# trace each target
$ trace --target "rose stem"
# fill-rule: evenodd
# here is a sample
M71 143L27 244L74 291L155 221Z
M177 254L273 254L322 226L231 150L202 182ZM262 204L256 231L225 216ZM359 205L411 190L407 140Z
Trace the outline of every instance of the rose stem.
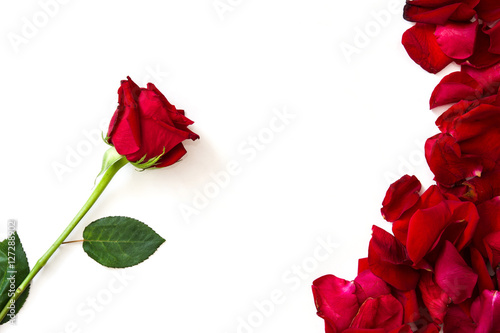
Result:
M109 168L105 173L100 181L86 202L77 214L59 237L47 251L39 260L16 290L14 294L6 304L0 314L0 323L9 311L9 305L17 300L26 289L32 280L45 265L50 258L69 235L97 200L109 183L113 177L122 167L128 163L127 159L123 157L112 165Z

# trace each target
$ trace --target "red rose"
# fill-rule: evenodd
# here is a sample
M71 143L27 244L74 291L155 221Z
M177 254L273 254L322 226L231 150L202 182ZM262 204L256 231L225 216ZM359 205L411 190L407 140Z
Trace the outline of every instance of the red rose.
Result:
M127 160L139 168L160 167L165 167L178 161L186 152L182 142L187 139L197 140L199 136L187 128L193 122L184 116L184 111L176 109L174 105L170 104L165 97L152 83L148 83L147 88L140 88L127 76L127 80L122 81L118 91L119 97L119 104L110 123L106 140L109 144L113 145L119 154L126 156Z

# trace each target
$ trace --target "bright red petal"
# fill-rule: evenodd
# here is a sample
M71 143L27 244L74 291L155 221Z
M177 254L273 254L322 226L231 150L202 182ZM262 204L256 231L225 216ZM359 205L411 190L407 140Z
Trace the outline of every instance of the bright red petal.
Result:
M474 100L482 97L483 89L481 85L470 76L463 72L453 72L442 79L432 93L430 100L430 109L446 104L458 102L462 100Z
M414 176L405 175L391 185L387 191L382 204L383 206L381 210L382 215L388 222L393 222L400 218L402 214L415 205L418 201L420 197L419 192L421 188L421 184L418 179Z
M324 319L327 332L339 333L348 328L352 320L357 313L359 308L356 293L356 286L354 282L350 282L332 275L326 275L315 280L312 287L314 297L318 316Z
M447 66L453 60L445 54L444 54L437 42L434 34L436 26L422 23L417 23L416 25L406 31L403 35L402 42L409 56L425 70L431 73L437 73Z

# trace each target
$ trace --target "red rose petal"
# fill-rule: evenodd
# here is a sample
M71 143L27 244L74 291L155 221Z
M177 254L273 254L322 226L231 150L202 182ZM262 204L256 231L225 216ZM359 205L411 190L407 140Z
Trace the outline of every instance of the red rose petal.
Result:
M425 148L425 155L429 166L435 177L436 182L442 185L451 186L467 178L481 174L482 168L479 158L468 156L462 153L461 148L457 141L457 139L446 133L441 133L430 138L426 141Z
M478 275L474 273L472 269L465 262L456 249L450 242L446 241L442 250L435 264L435 281L452 300L456 304L460 303L471 297L478 278Z
M391 290L387 284L380 278L378 277L369 270L365 270L357 276L353 281L359 285L356 293L358 297L358 303L361 304L368 298L374 298L383 295L390 294Z
M313 283L312 288L318 315L325 320L325 326L328 333L339 333L348 328L352 320L357 313L359 308L356 293L356 286L354 282L350 282L332 275L326 275L317 279Z
M466 1L454 0L408 0L404 8L404 18L409 21L442 25L449 21L457 21L466 22L471 20L476 13L474 7L478 4L479 0L470 0Z
M483 257L477 249L473 247L470 247L471 255L471 261L473 270L478 274L478 283L479 291L481 292L485 289L494 289L494 285L492 280L489 274L488 269Z
M477 323L477 327L476 332L498 332L500 329L500 292L497 290L484 290L481 294L473 303L471 309L471 316L473 320Z
M358 261L358 275L362 273L364 271L368 269L369 269L368 259L367 257L365 258L360 258Z
M487 68L479 69L467 66L462 66L461 70L469 75L479 83L483 86L484 92L491 94L496 94L500 85L500 63L495 65Z
M485 248L488 255L488 257L492 267L495 268L500 264L500 231L499 231L488 234L484 239ZM490 288L488 289L493 289L493 288L492 284Z
M491 53L500 54L500 25L496 24L495 26L490 29L485 30L484 32L489 36L490 40L490 46L488 50ZM500 9L499 11L500 14ZM500 4L499 7L500 8Z
M453 59L466 59L473 55L476 35L478 27L478 21L466 24L456 23L448 23L442 26L437 26L435 32L436 40L444 54Z
M487 22L493 22L499 19L500 19L500 3L496 0L481 0L477 6L475 8L479 18Z
M453 72L442 79L432 93L430 100L430 109L446 104L458 102L462 100L473 100L482 97L483 91L482 86L469 75L463 72Z
M434 25L425 24L421 23L417 23L416 25L406 31L403 35L402 42L409 56L425 70L431 73L437 73L447 66L448 64L452 62L452 59L442 52L438 44L434 35L435 27Z
M419 273L411 267L405 247L393 236L384 230L376 226L372 226L373 234L369 244L369 254L368 259L371 271L376 275L381 278L387 283L402 291L415 289L419 278Z
M488 234L500 231L500 214L497 212L500 212L500 197L497 196L489 200L484 202L477 206L477 209L480 217L473 239L473 243L475 247L479 250L484 257L487 257L488 255L483 242Z
M471 101L463 100L453 105L442 114L438 118L435 123L438 127L442 133L446 133L450 134L450 133L454 128L454 122L469 111L479 105L477 101ZM482 92L482 87L478 89ZM431 104L432 102L432 96L431 98Z
M418 287L421 293L422 301L423 301L431 316L433 321L438 324L441 324L448 309L448 305L452 302L450 298L443 290L443 289L436 284L433 278L433 274L429 271L421 273L421 278L419 282Z
M476 325L468 315L458 306L452 304L449 308L444 319L443 332L463 333L476 333Z
M459 64L481 69L482 68L486 68L496 64L500 61L500 55L493 53L489 52L491 44L489 37L483 30L481 25L477 32L476 36L476 40L472 56L461 62L458 62Z
M141 127L139 110L136 102L135 102L140 92L140 88L128 76L127 80L122 81L118 91L119 97L119 105L112 118L108 131L109 142L114 145L118 153L122 155L132 154L140 149L141 141Z
M359 328L378 329L383 328L385 331L389 331L401 327L403 318L403 308L400 302L391 295L384 295L379 297L367 299L361 306L358 313L352 322L351 327L354 328Z
M420 197L419 192L421 188L421 184L418 179L414 176L405 175L391 185L387 191L382 204L383 206L381 210L382 215L387 221L392 222L400 218L402 214L415 205L418 201Z
M393 296L402 304L403 308L403 322L406 323L414 322L420 320L421 318L419 302L416 291L412 290L403 292L397 290L393 290Z

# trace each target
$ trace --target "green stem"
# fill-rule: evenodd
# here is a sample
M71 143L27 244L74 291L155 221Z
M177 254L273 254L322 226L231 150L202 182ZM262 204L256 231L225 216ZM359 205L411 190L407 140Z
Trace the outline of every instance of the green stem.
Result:
M94 204L103 192L113 177L122 167L128 163L128 162L124 156L109 167L87 201L59 237L39 260L16 290L16 291L4 307L0 314L0 322L4 319L9 310L9 305L17 300L29 285L32 280L46 264L50 258L78 224L81 220Z

